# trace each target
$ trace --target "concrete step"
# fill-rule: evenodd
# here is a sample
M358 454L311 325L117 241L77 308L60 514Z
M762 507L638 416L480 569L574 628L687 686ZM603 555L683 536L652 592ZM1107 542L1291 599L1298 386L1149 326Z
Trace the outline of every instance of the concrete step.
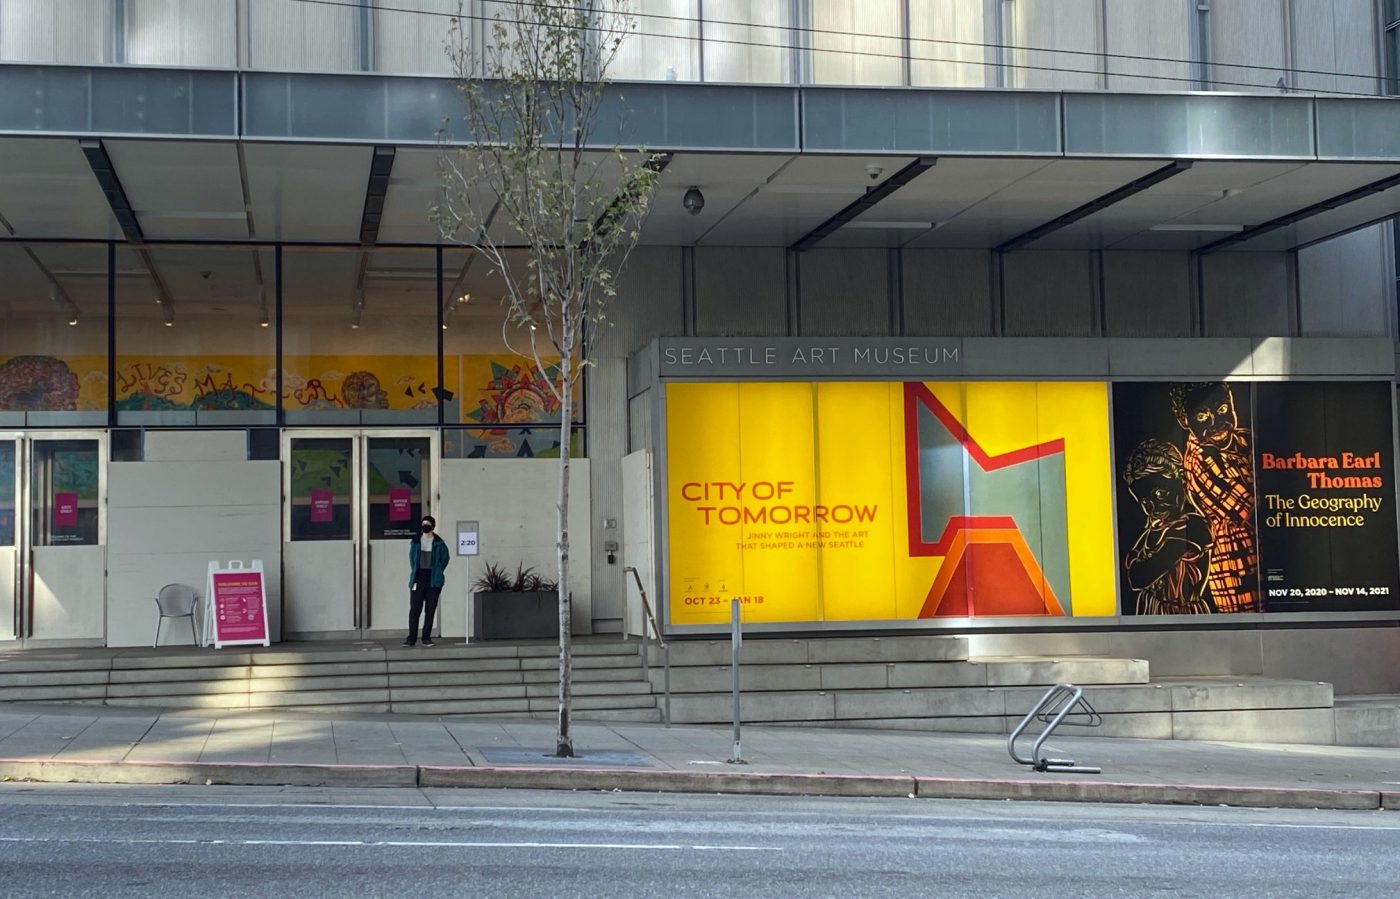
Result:
M745 636L741 650L741 664L803 664L915 662L943 662L962 661L968 658L968 641L961 636L927 636L857 637L799 639ZM669 645L671 666L675 667L727 665L732 661L730 641L726 640L672 640ZM652 665L662 665L664 652L659 646L653 644L648 647L648 658Z
M1070 683L1078 685L1105 684L1146 684L1149 680L1149 666L1147 660L1097 657L1067 657L1050 659L1038 657L977 657L968 661L986 667L986 685L997 687L1047 685Z
M0 683L0 700L8 694L10 688L21 687L49 687L54 686L104 684L108 682L110 671L103 669L73 670L51 670L8 673L6 669L0 669Z
M252 666L230 666L226 667L114 669L109 674L108 682L112 684L151 684L181 682L197 682L221 680L248 680L254 670Z
M1390 695L1361 695L1340 697L1335 700L1334 711L1337 744L1351 746L1400 747L1400 696Z
M987 667L967 662L891 662L887 663L811 664L741 664L741 686L746 691L775 691L928 687L961 687L986 686ZM729 690L732 685L732 669L728 666L672 667L671 674L672 693L713 692ZM654 689L662 690L665 679L665 670L653 666L648 673Z

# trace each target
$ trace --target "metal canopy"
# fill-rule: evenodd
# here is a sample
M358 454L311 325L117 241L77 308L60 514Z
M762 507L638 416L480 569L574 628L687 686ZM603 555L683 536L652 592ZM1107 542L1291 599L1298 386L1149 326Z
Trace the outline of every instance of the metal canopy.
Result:
M920 157L858 155L677 153L663 175L641 240L652 245L788 247L821 228L820 247L992 248L1143 250L1280 250L1305 245L1400 212L1400 162L1197 161L1188 166L1169 159L943 158L897 190L868 203L869 166L880 165L889 178ZM102 140L118 193L104 189L76 139L0 137L0 214L13 230L10 240L121 240L137 233L149 244L269 241L361 244L368 233L379 246L436 244L441 240L427 210L439 193L437 149L398 147L388 178L374 175L375 147L362 145ZM705 208L693 216L680 200L691 185L705 193ZM124 198L132 218L124 229L108 196ZM498 226L497 237L512 239Z
M1308 245L1400 212L1400 104L1387 99L1322 97L768 87L650 83L610 87L609 109L630 110L616 139L672 153L641 240L654 245L788 247L822 227L821 247L972 248L1273 251ZM457 102L452 83L442 79L2 64L0 70L0 237L12 240L121 240L137 234L148 243L272 241L390 246L440 243L427 209L439 193L435 131ZM870 167L879 166L885 179L920 159L937 157L938 164L870 205ZM706 206L694 216L680 202L692 185L704 193ZM106 156L90 164L82 142Z

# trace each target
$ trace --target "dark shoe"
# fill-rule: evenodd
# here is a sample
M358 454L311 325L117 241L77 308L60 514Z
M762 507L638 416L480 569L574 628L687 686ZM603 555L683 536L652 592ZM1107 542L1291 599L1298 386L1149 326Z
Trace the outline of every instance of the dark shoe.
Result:
M436 645L434 643L431 639L426 638L421 641L423 646L427 647Z
M411 647L415 645L415 641L412 639L406 639L401 645Z

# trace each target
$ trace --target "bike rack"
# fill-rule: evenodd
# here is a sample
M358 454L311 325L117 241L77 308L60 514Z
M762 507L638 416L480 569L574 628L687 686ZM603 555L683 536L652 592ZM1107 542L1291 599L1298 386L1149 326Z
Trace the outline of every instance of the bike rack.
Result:
M1096 727L1102 725L1102 717L1083 696L1083 688L1070 684L1059 684L1049 689L1035 706L1020 722L1011 733L1008 742L1008 751L1016 762L1029 766L1039 772L1101 773L1101 768L1077 765L1076 760L1047 758L1041 752L1042 746L1052 733L1063 723L1072 726ZM1045 723L1046 727L1035 739L1029 757L1023 757L1017 752L1016 741L1031 723L1037 720ZM1081 717L1087 719L1082 721L1066 721L1070 717Z

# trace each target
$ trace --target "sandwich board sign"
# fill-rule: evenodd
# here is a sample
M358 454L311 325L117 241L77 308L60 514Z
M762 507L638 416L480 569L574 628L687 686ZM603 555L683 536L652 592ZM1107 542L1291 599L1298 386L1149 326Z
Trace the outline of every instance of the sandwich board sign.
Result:
M205 643L216 648L232 645L260 644L265 647L270 645L270 634L267 611L263 564L261 560L253 560L250 566L239 560L233 560L224 565L216 561L209 562L204 621Z

